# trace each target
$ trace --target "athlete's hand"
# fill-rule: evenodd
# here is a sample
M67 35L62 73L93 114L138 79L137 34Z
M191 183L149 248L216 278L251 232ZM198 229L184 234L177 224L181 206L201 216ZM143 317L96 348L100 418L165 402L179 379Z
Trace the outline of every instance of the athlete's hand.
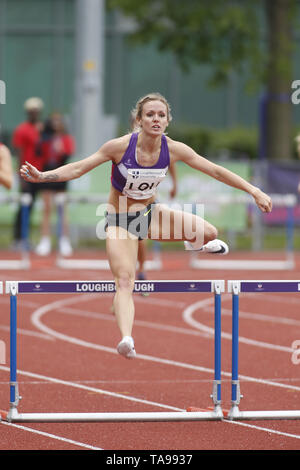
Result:
M27 162L21 166L20 170L20 174L23 179L29 182L36 183L40 182L41 180L41 173L38 169L29 163Z
M256 204L262 212L271 212L272 208L272 201L270 197L271 196L269 196L259 189L257 188L253 195Z

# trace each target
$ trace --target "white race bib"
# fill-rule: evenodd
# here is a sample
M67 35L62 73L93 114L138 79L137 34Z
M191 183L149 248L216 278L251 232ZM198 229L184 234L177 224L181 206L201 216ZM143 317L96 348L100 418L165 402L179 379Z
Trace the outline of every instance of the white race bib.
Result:
M126 183L123 190L123 194L129 197L139 199L146 199L151 197L155 194L156 188L159 184L166 176L168 168L168 167L162 169L149 169L145 168L139 169L128 169L127 174L127 178Z

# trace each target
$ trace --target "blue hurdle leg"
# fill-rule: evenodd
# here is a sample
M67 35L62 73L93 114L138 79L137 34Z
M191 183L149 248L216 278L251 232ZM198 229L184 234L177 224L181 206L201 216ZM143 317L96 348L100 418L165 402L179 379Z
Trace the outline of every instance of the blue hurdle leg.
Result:
M232 406L229 414L229 418L234 418L239 414L239 410L238 406L241 398L239 380L238 364L239 354L239 296L238 292L233 292L232 299L232 374L231 397Z
M237 400L237 392L238 370L238 351L239 321L239 297L237 294L233 294L232 303L233 303L232 314L232 401L234 404Z
M17 408L19 401L19 397L17 379L17 299L15 294L11 294L10 299L10 408Z
M221 295L216 293L215 298L215 372L216 394L216 398L217 404L221 404Z
M214 372L213 391L211 396L214 404L216 416L223 417L223 413L221 407L221 297L219 288L217 288L215 292L215 312L214 310L215 318L215 325L214 348L214 355L215 353L214 362Z

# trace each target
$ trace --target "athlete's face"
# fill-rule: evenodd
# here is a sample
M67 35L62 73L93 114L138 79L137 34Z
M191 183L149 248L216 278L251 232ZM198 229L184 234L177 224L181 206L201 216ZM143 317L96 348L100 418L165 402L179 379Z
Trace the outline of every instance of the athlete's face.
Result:
M146 102L143 106L142 116L139 123L142 128L145 132L150 133L153 135L158 135L163 133L168 125L167 109L166 105L162 102L158 100L154 100Z

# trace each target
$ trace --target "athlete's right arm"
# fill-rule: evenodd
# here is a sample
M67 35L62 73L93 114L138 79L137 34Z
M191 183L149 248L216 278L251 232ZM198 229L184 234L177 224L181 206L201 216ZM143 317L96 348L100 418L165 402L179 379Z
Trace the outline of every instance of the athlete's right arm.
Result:
M112 139L104 144L93 154L83 159L64 165L53 170L42 172L36 169L34 166L27 162L20 168L20 176L27 181L36 183L57 182L62 182L76 179L102 164L109 161L114 161L115 157L122 152L125 147L124 144L124 138L120 138L116 139Z

